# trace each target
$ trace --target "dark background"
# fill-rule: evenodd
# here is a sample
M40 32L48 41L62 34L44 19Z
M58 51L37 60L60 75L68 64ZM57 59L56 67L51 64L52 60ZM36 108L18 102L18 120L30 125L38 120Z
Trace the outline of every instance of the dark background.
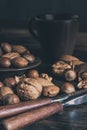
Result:
M27 28L27 26L29 19L30 19L35 16L40 14L47 13L69 13L78 14L80 18L79 20L80 22L80 26L81 24L80 29L83 31L87 31L86 29L87 19L87 0L0 0L0 27L3 28L10 27L14 28L15 27L19 28L24 27L22 28Z

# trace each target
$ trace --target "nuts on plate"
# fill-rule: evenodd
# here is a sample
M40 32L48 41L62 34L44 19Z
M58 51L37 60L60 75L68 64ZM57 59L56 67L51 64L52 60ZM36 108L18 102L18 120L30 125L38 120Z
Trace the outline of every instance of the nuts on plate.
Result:
M16 67L21 68L22 67L26 67L28 65L28 61L22 57L16 57L18 58L14 58L12 61L12 64Z

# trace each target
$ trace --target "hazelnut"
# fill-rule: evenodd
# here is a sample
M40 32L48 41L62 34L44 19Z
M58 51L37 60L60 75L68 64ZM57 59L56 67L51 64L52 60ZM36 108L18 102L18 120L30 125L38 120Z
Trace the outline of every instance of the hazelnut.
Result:
M2 97L8 94L13 94L14 93L11 88L7 87L1 87L0 90L0 99L4 98Z
M61 86L62 93L63 92L65 92L67 94L74 92L75 92L75 86L74 88L73 84L67 82L65 83Z
M7 42L3 42L2 44L1 42L1 47L4 52L7 53L12 51L12 49L11 45Z
M58 86L52 85L48 85L50 86L43 87L43 92L42 92L44 96L54 97L55 96L59 93L60 89Z
M27 76L31 78L35 78L39 77L39 74L37 70L33 69L29 71L27 75L29 75Z
M4 87L4 85L1 81L0 83L0 88L3 87Z
M28 59L29 63L34 63L35 59L35 56L32 54L24 54L23 56L27 61Z
M14 52L18 52L19 54L23 54L26 50L26 48L24 46L20 45L14 45L13 44L12 49Z
M0 66L3 67L7 68L11 66L11 62L9 58L4 57L0 59Z
M3 82L5 86L13 88L11 87L14 87L16 85L16 81L15 78L11 77L7 78L5 78Z
M71 69L67 69L66 71L65 69L64 76L67 81L71 81L75 80L77 76L76 71L75 71Z
M5 95L2 99L3 106L4 105L10 105L19 103L20 101L19 97L15 94L9 94Z
M28 61L24 58L22 57L18 57L12 60L12 64L16 67L20 68L21 67L26 67L28 65Z

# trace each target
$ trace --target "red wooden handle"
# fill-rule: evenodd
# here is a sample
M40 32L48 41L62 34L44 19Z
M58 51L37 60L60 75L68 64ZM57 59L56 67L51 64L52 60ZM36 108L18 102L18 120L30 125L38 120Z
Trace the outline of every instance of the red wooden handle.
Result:
M51 99L49 98L43 98L45 99L40 99L34 100L23 102L16 104L4 106L0 107L0 119L3 118L8 117L21 113L29 110L34 108L38 108L38 107L46 105L51 103Z
M47 117L52 115L62 110L63 108L63 106L59 103L53 103L53 104L46 106L44 106L40 108L38 108L34 110L32 110L28 112L23 113L13 117L3 120L2 124L5 130L18 130L23 127L27 125L29 125L35 122Z

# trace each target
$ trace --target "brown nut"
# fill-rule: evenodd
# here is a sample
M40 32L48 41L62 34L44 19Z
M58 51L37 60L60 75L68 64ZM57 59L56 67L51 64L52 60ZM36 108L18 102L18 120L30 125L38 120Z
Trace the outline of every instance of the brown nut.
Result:
M1 87L0 90L0 101L3 97L4 96L8 94L13 94L14 93L11 88L7 87Z
M2 44L1 42L1 47L4 52L7 53L12 51L12 49L11 45L7 42L3 42Z
M61 86L62 93L63 92L67 94L74 92L75 92L75 86L74 88L73 84L67 82L65 83Z
M0 83L0 88L3 87L4 87L4 85L1 81Z
M45 79L51 82L52 81L52 77L45 73L41 73L40 76L40 77Z
M39 72L37 70L34 69L30 70L27 74L27 76L31 78L35 78L39 77Z
M64 76L67 81L71 81L75 80L77 76L76 71L75 71L71 69L67 69L66 71L65 69Z
M12 49L14 52L19 52L17 53L22 54L27 50L24 46L20 45L14 45L13 44Z
M19 53L15 52L11 52L7 53L1 56L4 57L9 58L11 60L15 58L20 56Z
M21 83L21 81L20 81L17 86L17 93L19 97L23 100L37 99L41 94L42 90L42 86L41 85L36 79L32 78L24 78Z
M34 63L35 59L35 56L32 54L24 54L23 57L27 60L28 60L29 63Z
M13 88L16 84L16 82L15 78L11 77L7 78L5 78L3 82L5 86Z
M50 86L43 87L43 92L42 92L44 96L53 97L57 95L59 93L60 89L59 87L54 85L50 85Z
M11 62L9 58L4 57L0 59L0 66L6 68L10 67L11 66Z
M75 60L73 61L78 60L80 59L76 57L71 55L64 55L60 57L60 60L67 61L72 61Z
M0 47L0 57L2 57L2 53L3 55L2 50L2 49Z
M18 57L12 60L12 64L16 67L21 68L22 67L26 67L28 65L28 61L22 57Z
M53 74L55 74L57 76L63 76L63 74L66 69L70 69L71 67L72 66L63 61L59 61L55 63L52 65L52 70Z
M3 106L4 105L10 105L19 103L20 101L19 97L15 94L9 94L5 95L2 99Z

